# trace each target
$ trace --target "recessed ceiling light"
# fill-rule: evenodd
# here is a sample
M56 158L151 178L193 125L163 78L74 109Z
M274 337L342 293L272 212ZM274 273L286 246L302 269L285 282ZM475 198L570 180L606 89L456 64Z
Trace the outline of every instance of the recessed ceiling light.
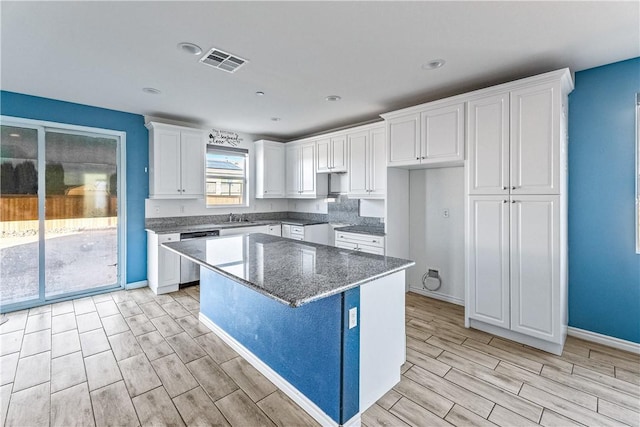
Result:
M152 94L156 95L161 93L161 91L155 88L150 87L146 87L142 89L142 91L148 94Z
M422 68L426 70L432 70L440 68L446 63L446 61L442 59L436 59L423 64L422 63Z
M177 45L177 48L182 51L189 54L194 55L199 55L202 53L202 49L198 46L192 43L186 42L182 42Z
M281 118L277 117L272 117L271 120L272 121L276 122L281 121Z
M256 91L255 94L257 96L263 96L266 94L262 91Z
M21 135L17 133L10 133L9 135L10 137L19 138Z
M341 97L337 95L330 95L325 98L326 101L330 101L333 102L341 100Z

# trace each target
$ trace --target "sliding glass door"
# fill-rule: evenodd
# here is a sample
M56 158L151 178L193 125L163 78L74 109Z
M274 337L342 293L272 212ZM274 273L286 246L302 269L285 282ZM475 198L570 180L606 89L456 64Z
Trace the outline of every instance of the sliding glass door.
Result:
M105 134L39 126L31 128L3 124L0 144L2 173L0 207L2 213L0 247L2 262L0 273L0 302L3 311L40 304L47 301L121 286L120 267L121 252L118 190L119 180L120 137L116 134Z
M38 196L39 168L39 136L38 129L25 128L14 126L1 126L0 143L0 306L39 299L40 292L39 288L40 232L39 222L40 202Z

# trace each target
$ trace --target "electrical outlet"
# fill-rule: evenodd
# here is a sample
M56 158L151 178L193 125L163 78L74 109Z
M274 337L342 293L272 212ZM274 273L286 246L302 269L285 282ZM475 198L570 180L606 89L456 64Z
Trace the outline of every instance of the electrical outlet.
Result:
M444 218L448 218L450 217L450 213L448 208L446 208L443 210L443 214L442 214Z
M180 205L180 212L183 213L185 212L185 207L184 205Z
M349 309L349 329L355 328L357 325L357 307L352 307L354 308Z

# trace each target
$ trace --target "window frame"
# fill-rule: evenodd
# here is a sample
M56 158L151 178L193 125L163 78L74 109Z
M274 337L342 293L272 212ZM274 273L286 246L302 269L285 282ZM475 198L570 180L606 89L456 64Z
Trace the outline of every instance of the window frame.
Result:
M249 207L250 205L249 195L250 177L250 159L249 150L245 148L230 147L222 146L215 144L207 144L205 151L204 195L205 203L205 207L208 209L235 208L242 207ZM242 203L238 204L209 204L209 194L207 186L209 177L208 168L208 155L210 154L244 156L244 175L243 180Z

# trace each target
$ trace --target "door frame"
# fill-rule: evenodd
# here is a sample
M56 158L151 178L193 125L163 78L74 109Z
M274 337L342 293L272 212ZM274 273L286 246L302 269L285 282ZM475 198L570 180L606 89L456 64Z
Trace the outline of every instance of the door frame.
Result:
M124 289L127 282L127 238L126 155L126 132L109 129L76 125L65 123L0 115L0 125L22 127L38 130L38 157L37 161L38 173L38 207L39 233L38 237L39 257L39 296L34 299L0 306L0 313L19 310L76 298L81 295L86 296L102 293L106 290L119 289ZM117 157L117 163L116 167L118 179L117 189L118 193L118 220L117 235L118 243L117 252L118 271L116 284L91 289L90 291L78 291L64 294L49 299L45 297L46 293L44 276L45 270L44 260L45 228L45 193L46 189L45 158L45 135L46 131L60 131L64 133L78 134L95 136L104 135L118 138Z

